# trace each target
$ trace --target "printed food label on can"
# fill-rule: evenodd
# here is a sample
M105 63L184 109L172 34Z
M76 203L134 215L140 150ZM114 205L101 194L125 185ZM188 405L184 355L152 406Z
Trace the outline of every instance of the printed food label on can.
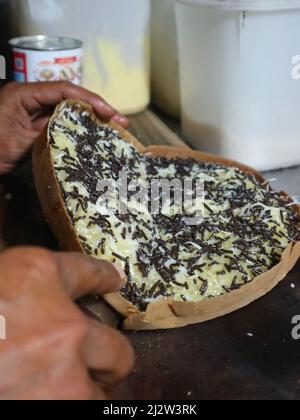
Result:
M66 51L46 51L24 50L20 48L13 48L13 62L14 80L20 82L39 82L68 81L78 85L82 84L83 72L83 59L82 48Z

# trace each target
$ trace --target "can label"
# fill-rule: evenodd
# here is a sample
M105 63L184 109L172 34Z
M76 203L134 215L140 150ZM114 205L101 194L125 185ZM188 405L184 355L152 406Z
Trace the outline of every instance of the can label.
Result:
M19 48L13 48L13 77L16 82L39 82L68 81L78 85L82 84L83 74L83 52L82 48L64 51L42 51L30 50Z

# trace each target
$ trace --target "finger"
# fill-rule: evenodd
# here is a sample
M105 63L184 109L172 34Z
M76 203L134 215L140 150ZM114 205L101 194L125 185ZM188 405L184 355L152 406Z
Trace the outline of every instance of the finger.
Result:
M50 116L43 116L37 119L38 120L33 121L32 127L34 132L34 136L37 137L38 137L43 130L46 126L49 120Z
M106 398L104 390L91 379L89 373L83 365L77 363L64 369L63 363L49 366L49 370L44 371L26 379L25 381L15 386L3 396L5 400L28 400L32 401L41 400L102 400Z
M116 266L105 261L97 260L79 253L55 253L54 257L57 263L60 278L63 284L66 288L69 294L74 300L89 294L104 294L114 292L120 290L124 284L125 277L126 277L124 272Z
M84 342L83 352L84 360L90 371L92 377L96 382L105 386L109 386L117 384L128 375L133 368L134 362L134 353L132 348L128 341L121 333L93 320L89 320L89 330L88 335Z
M36 115L32 115L31 117L32 123L32 129L37 137L42 131L48 123L50 118L54 111L54 107L44 106L43 109L36 113Z
M124 128L127 129L129 126L129 122L127 118L122 115L118 114L117 114L111 119L120 125Z
M110 119L117 115L120 117L120 124L128 124L127 118L122 116L100 96L86 89L67 82L45 82L41 83L23 84L23 95L26 102L29 106L29 112L37 112L41 107L48 106L53 106L62 101L68 99L77 99L85 102L91 105L99 116L100 117Z
M87 102L95 108L95 110L100 112L105 115L112 116L117 112L110 106L99 96L83 88L67 82L44 82L40 83L29 83L24 85L21 94L26 101L27 99L30 106L30 112L35 112L39 111L41 107L49 106L53 106L65 99L78 99Z

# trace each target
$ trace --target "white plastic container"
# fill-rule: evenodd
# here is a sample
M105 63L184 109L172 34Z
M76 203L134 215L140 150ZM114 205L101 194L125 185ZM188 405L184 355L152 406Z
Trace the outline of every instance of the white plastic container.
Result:
M101 95L121 112L128 114L136 113L146 108L150 100L150 0L10 0L13 17L16 28L16 35L22 36L40 34L78 38L84 41L85 48L84 65L84 86Z
M192 145L202 150L242 161L261 170L288 166L300 163L300 57L296 57L300 52L300 0L179 0L176 7L179 37L183 130Z
M177 32L175 14L175 6L176 0L152 0L152 70L151 74L152 82L152 98L155 105L164 112L174 117L180 118L181 111L179 77L179 62L177 36Z

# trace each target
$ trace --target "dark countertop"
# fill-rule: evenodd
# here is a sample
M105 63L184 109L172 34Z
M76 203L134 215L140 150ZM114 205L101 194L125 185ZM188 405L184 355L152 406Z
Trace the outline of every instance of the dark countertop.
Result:
M253 400L291 400L300 400L300 341L292 340L292 318L300 313L300 262L283 282L269 294L240 311L216 320L182 329L159 332L129 333L129 337L137 349L137 362L136 369L127 382L120 389L119 396L128 399L174 399ZM277 178L276 183L272 183L273 187L286 190L293 195L300 196L300 167L264 173L267 179Z
M127 382L122 385L117 396L126 399L151 399L242 400L246 399L253 400L300 400L300 341L292 339L292 318L300 313L300 262L281 284L266 296L237 312L213 321L176 330L149 332L128 333L129 338L135 346L137 355L136 369ZM277 178L272 184L273 189L284 190L293 196L300 196L300 165L299 167L263 173L267 180ZM179 123L164 116L163 121L175 132L180 135Z

